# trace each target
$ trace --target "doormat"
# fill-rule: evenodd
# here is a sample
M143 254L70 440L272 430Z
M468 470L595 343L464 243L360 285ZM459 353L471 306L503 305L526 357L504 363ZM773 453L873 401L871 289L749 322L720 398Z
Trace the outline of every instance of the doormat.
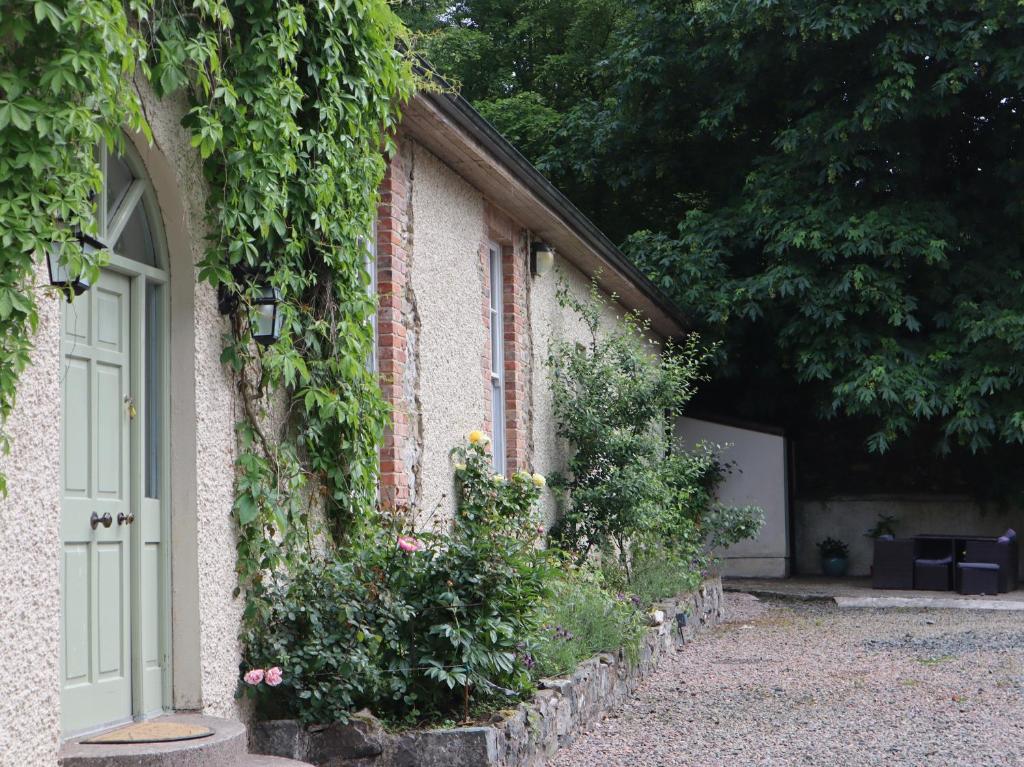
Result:
M172 722L151 721L132 724L80 741L85 744L125 744L167 742L190 740L207 737L213 735L213 730L205 726Z

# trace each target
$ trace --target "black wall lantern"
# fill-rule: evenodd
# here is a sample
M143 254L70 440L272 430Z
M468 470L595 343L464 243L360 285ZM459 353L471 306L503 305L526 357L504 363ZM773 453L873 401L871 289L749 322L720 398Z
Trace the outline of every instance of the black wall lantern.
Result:
M542 242L536 242L532 244L531 261L531 272L534 277L541 277L547 274L553 268L555 257L555 249L549 244Z
M254 340L264 346L268 346L278 340L280 336L283 322L283 316L280 305L281 301L280 291L275 287L262 283L258 288L258 294L253 303L256 311L255 323L252 329Z
M49 272L50 284L66 293L69 304L75 297L84 293L91 286L85 274L71 275L66 264L61 263L61 255L64 243L59 241L52 243L47 255L47 263ZM80 230L76 230L75 237L86 255L91 255L103 250L104 246L96 239Z
M279 289L269 284L264 278L244 273L236 273L237 279L254 283L256 293L252 301L252 306L255 311L255 316L250 328L254 340L263 346L268 346L279 340L283 324L283 314L281 310L281 295ZM235 311L239 303L239 296L231 291L222 283L219 288L218 303L221 314L227 315Z

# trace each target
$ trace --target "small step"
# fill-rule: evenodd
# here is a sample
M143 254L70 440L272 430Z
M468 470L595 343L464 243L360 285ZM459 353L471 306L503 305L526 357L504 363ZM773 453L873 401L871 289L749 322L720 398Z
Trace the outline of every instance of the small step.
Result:
M248 755L242 757L237 767L316 767L312 764L282 757L261 755Z
M240 721L194 714L175 713L160 717L157 721L169 721L208 727L215 732L212 736L190 740L156 743L118 744L93 744L80 742L93 736L86 736L66 742L60 751L58 762L61 767L240 767L249 756L247 752L247 735L245 726ZM280 767L288 767L287 761Z

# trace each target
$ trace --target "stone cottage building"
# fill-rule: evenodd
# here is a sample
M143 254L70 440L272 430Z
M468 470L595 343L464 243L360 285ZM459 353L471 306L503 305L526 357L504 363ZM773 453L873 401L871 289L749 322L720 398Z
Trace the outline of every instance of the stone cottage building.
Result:
M158 99L141 79L138 86L154 135L152 144L131 134L124 155L103 154L104 190L97 209L100 240L114 253L97 284L70 303L42 296L33 362L20 379L16 409L5 425L13 449L0 459L11 493L0 502L0 527L9 550L0 559L0 660L10 679L0 700L0 766L23 767L75 762L74 737L172 711L217 717L218 741L243 749L246 712L237 699L241 600L235 597L234 463L239 405L232 377L219 361L226 321L218 311L216 291L197 281L194 266L203 254L206 195L199 157L180 121L188 106L183 99ZM618 300L608 309L608 323L634 309L648 318L657 341L685 332L680 316L612 243L459 96L424 92L409 104L381 194L373 267L379 296L377 369L395 416L381 449L381 499L424 508L450 503L452 475L447 452L473 428L490 432L498 472L528 467L547 474L559 468L565 448L556 439L544 362L550 338L583 338L583 326L555 300L559 282L582 295L593 277ZM40 291L49 278L40 266Z

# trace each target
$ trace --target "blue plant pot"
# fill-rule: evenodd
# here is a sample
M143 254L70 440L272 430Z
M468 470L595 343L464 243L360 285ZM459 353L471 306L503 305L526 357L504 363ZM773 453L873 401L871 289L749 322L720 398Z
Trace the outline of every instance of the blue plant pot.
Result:
M848 567L848 558L844 557L829 557L821 559L822 570L825 575L831 577L841 577L846 575Z

